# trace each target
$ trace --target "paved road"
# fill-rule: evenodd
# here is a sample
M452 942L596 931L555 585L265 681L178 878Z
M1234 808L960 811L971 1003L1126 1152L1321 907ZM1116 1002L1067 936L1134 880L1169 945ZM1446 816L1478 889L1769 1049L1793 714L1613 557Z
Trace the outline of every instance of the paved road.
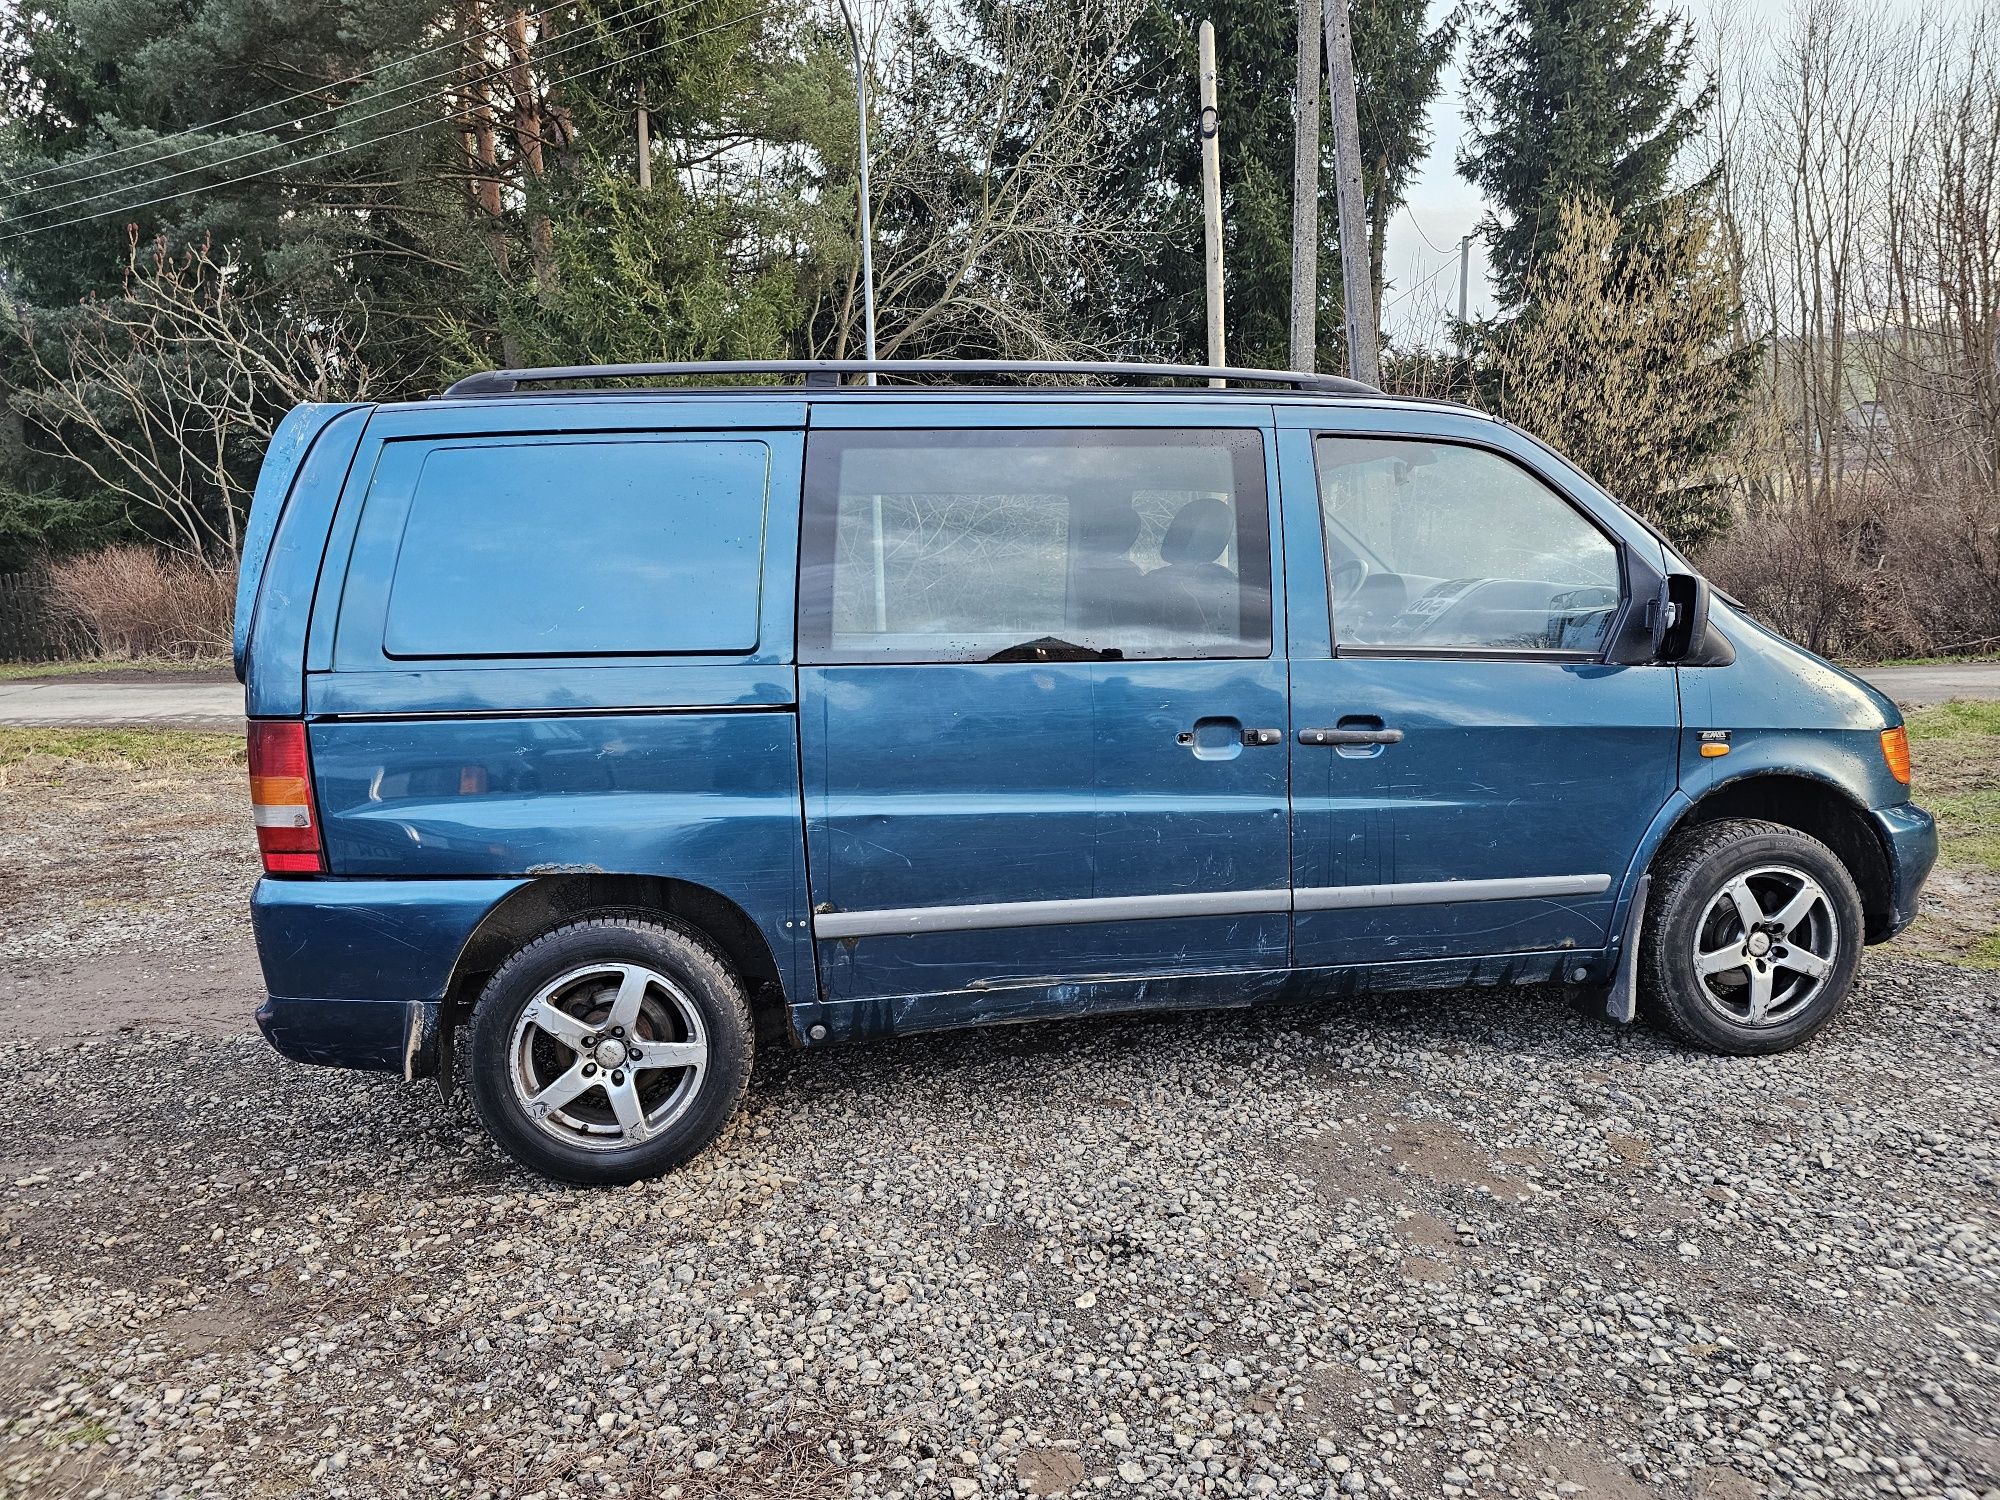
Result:
M2000 663L1978 662L1929 666L1881 667L1865 670L1860 674L1906 709L1934 705L1955 699L2000 700Z
M0 725L96 725L129 724L227 729L235 727L243 717L242 689L233 683L159 681L143 683L74 681L0 682ZM1959 698L2000 700L2000 663L1968 663L1937 666L1874 668L1863 675L1905 707L1927 706Z
M0 681L0 724L19 726L69 726L130 725L216 729L236 729L243 720L243 689L236 683L162 681L146 682L30 681Z

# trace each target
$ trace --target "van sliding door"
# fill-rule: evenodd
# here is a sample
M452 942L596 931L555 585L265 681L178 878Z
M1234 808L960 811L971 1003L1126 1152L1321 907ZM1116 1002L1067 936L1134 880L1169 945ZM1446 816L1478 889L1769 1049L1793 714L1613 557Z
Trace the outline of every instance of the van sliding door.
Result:
M1274 640L1269 408L1236 406L1190 419L1189 407L898 404L892 399L816 407L808 443L800 586L800 732L814 934L827 1001L959 995L958 1020L1063 1006L1045 987L1071 981L1284 968L1288 949L1286 710L1282 641Z

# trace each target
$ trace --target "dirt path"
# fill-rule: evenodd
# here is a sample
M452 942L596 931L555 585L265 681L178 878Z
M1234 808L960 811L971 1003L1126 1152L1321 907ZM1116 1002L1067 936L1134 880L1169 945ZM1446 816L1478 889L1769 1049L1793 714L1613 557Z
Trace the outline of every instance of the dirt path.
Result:
M190 764L142 769L34 757L0 768L0 1001L0 1038L85 1039L145 1028L231 1034L250 1030L262 989L248 923L248 897L258 873L241 768L232 764L230 742L188 737Z

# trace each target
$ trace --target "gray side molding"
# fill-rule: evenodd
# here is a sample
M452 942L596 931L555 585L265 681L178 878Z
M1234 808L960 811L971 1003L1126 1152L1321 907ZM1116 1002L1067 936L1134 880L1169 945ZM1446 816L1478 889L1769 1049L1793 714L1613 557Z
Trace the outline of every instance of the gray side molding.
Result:
M814 913L814 937L824 939L949 931L962 931L1203 916L1286 912L1291 908L1291 892L1285 889L1275 889L936 906Z
M817 912L813 916L813 934L818 940L1208 916L1276 913L1289 911L1430 905L1472 901L1555 898L1601 894L1611 886L1610 875L1574 875L1264 890L1186 893Z
M1606 874L1399 883L1295 889L1292 899L1296 910L1318 910L1446 904L1473 901L1554 898L1600 894L1610 888L1612 878Z

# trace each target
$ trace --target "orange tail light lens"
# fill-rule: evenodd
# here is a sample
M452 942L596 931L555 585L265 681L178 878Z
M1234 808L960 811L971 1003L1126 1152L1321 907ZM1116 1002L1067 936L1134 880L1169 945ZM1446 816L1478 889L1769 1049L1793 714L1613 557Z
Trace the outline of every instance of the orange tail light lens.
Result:
M1903 726L1881 731L1881 744L1883 757L1891 773L1898 782L1907 785L1911 782L1912 766L1907 731Z
M251 721L248 726L248 756L253 817L265 870L270 873L324 873L325 867L315 813L305 725L299 721Z

